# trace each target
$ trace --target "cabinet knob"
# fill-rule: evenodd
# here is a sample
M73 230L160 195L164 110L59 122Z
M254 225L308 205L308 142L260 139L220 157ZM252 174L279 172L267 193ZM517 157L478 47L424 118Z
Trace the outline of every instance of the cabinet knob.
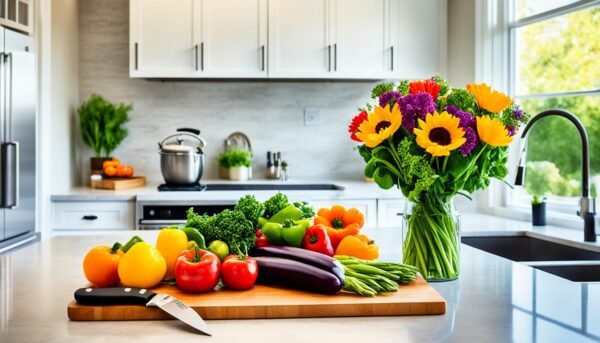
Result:
M81 218L84 220L96 220L99 218L95 215L85 215Z
M404 216L404 213L403 212L399 212L395 214L398 216Z

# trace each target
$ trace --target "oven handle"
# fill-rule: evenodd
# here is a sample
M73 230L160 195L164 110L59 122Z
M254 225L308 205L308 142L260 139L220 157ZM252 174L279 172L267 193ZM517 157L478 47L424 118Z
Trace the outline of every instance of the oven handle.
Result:
M156 229L161 229L168 226L179 225L185 225L186 221L187 220L150 220L140 219L139 222L139 226L140 230L154 230L155 228L148 229L142 228L145 226L149 226L156 227Z

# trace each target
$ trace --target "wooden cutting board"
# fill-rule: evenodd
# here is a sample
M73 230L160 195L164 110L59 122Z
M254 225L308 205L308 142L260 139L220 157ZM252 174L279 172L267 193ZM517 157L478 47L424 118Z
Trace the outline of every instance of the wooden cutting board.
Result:
M132 188L141 187L145 186L146 182L146 178L143 176L134 176L127 178L105 178L98 182L93 188L103 189L116 190Z
M245 291L236 291L224 289L214 292L194 295L181 292L174 286L162 286L152 290L158 293L168 293L193 308L205 319L239 319L284 318L333 317L422 315L443 314L446 310L446 301L424 280L420 278L408 285L402 286L396 292L369 298L343 292L336 295L324 295L260 285L255 285L252 289ZM67 306L68 316L73 321L142 320L173 319L168 315L159 309L142 306L87 306L79 305L74 300Z

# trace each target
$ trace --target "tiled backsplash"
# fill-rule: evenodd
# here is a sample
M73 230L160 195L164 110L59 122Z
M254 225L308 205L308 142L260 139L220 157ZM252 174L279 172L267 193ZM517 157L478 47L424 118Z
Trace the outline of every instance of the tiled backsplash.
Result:
M133 165L138 173L146 175L150 183L162 183L157 142L181 127L201 128L203 137L207 142L204 178L217 178L216 156L222 151L224 139L232 132L241 131L249 136L254 152L254 176L262 178L267 150L281 151L283 158L289 162L290 178L343 178L361 179L363 163L359 155L353 151L355 145L348 137L346 125L369 94L374 82L288 82L266 81L210 81L204 80L168 82L130 79L128 75L128 54L129 2L122 0L81 0L80 5L80 78L80 100L85 100L91 93L97 93L113 101L133 103L134 109L130 114L131 120L127 125L130 134L114 154L124 162ZM78 147L77 152L81 176L85 177L91 151L83 145L77 134ZM321 109L320 124L313 126L304 126L303 112L306 107Z

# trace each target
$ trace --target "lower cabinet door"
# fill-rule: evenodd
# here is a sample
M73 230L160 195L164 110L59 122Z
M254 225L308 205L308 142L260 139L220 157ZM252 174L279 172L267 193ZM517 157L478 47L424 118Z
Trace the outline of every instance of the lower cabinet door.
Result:
M53 230L133 230L135 227L134 222L135 206L133 201L124 201L120 202L53 202Z

